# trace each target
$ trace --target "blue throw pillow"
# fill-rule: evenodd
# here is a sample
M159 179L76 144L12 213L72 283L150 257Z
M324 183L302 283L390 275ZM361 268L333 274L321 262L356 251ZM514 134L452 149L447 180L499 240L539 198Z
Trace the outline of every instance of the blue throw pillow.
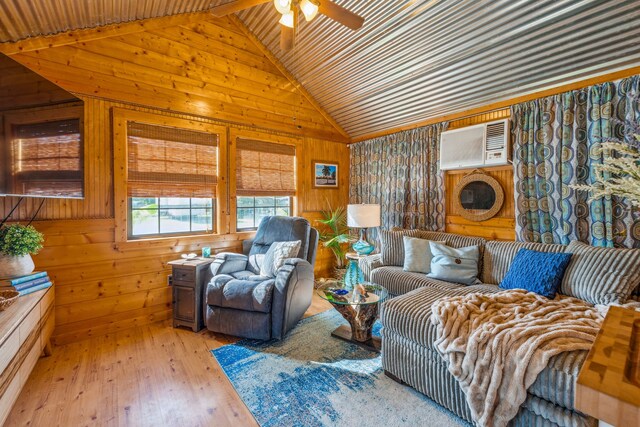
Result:
M548 253L525 249L523 248L518 251L506 275L498 287L505 289L522 289L536 293L551 299L555 297L557 290L562 282L565 271L571 259L572 253Z

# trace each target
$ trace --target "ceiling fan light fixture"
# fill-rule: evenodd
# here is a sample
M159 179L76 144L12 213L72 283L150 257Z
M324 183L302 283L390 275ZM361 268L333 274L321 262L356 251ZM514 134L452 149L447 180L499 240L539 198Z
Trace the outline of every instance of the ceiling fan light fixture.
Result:
M274 5L278 12L284 15L285 14L291 11L292 1L293 0L274 0Z
M291 10L285 13L284 13L279 21L279 23L285 26L290 28L294 28L294 20L295 22L293 10L292 12Z
M300 3L300 8L305 17L306 21L309 22L317 15L319 8L318 3L313 0L302 0Z

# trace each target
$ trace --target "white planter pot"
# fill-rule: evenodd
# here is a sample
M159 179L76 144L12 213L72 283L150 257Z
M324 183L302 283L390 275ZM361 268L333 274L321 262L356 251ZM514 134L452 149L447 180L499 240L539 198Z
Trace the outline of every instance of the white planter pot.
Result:
M0 254L0 278L5 279L9 279L24 276L34 271L35 266L31 256L29 254L22 256L15 256Z

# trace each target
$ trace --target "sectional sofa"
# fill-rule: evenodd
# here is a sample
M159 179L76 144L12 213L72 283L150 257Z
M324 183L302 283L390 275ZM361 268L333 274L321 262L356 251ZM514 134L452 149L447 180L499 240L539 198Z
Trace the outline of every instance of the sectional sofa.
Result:
M463 392L434 347L436 328L430 321L432 303L442 297L477 293L494 293L500 291L498 285L509 269L511 263L519 249L524 248L546 252L574 252L573 259L581 259L565 272L582 281L589 292L596 292L601 278L597 278L598 272L612 270L607 283L610 300L619 300L636 288L640 279L640 250L622 250L587 247L581 244L576 251L572 246L515 242L486 241L480 238L445 233L411 230L402 230L382 235L382 254L370 256L359 262L367 280L385 286L394 297L385 302L381 311L382 333L382 358L384 371L391 377L414 388L469 422L472 418ZM529 389L527 398L511 425L518 426L596 426L598 421L575 410L574 403L575 382L587 355L587 351L573 351L554 356ZM479 284L468 286L428 278L425 274L403 271L402 264L404 253L402 239L404 235L442 242L456 248L476 245L480 247Z

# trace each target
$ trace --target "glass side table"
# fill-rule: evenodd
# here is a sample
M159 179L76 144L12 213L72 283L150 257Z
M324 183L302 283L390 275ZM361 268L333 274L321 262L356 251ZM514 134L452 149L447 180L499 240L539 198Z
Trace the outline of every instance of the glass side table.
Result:
M372 329L379 312L379 304L389 296L387 290L382 286L365 282L359 284L352 288L339 281L325 283L318 288L317 292L320 297L330 302L335 309L346 319L350 326L342 325L332 332L332 336L351 342L373 351L379 352L381 347L381 338L372 336Z

